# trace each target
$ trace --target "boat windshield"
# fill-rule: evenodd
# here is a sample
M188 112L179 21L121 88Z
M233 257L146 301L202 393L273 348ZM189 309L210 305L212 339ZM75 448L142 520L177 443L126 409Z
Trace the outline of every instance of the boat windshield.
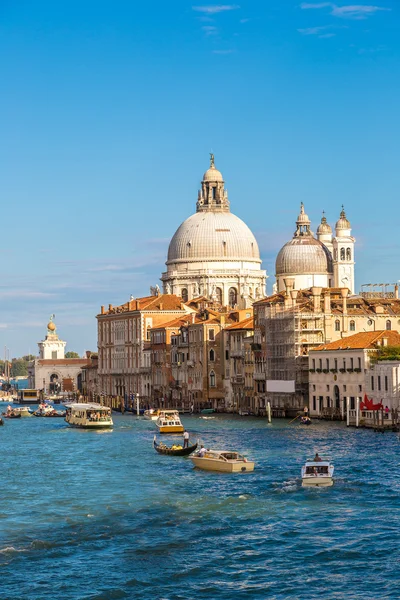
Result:
M237 453L233 452L225 452L220 454L221 459L230 460L236 460L240 457L239 456Z
M306 475L314 475L318 474L323 475L329 474L329 468L326 464L326 466L307 466L306 469Z

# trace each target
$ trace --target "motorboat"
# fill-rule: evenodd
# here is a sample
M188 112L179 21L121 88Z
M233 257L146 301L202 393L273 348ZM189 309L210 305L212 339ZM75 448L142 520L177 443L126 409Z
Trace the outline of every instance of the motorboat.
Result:
M311 486L316 487L327 487L333 485L333 481L334 465L328 460L321 459L319 460L307 460L305 464L302 468L302 486L307 487Z
M36 417L45 417L54 416L54 413L57 413L53 406L43 402L38 405L38 406L37 410L32 413ZM65 416L65 414L61 415L58 416Z
M74 403L68 405L66 413L65 420L71 426L79 428L94 429L105 429L113 427L113 422L110 408L97 403Z
M184 428L181 422L179 414L177 410L160 410L160 412L156 422L156 425L160 433L184 433Z
M190 457L195 466L203 470L234 473L239 472L249 472L254 471L255 463L247 459L242 455L237 452L231 451L222 451L208 449L204 453L200 452Z
M215 412L215 409L213 408L205 408L200 411L201 414L211 414Z
M188 456L194 452L197 448L197 443L193 445L189 446L185 448L180 444L174 444L170 447L166 446L163 442L157 442L156 437L154 435L153 445L155 450L160 454L176 456Z
M12 407L9 405L6 412L2 413L4 417L11 418L26 417L30 417L32 416L32 412L29 407Z
M149 420L156 421L157 421L158 417L159 417L160 411L159 409L150 409L144 411L144 418Z

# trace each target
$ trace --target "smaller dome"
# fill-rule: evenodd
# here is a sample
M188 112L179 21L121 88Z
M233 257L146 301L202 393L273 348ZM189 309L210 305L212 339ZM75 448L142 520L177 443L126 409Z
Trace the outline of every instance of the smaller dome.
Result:
M203 177L203 181L206 182L223 182L223 177L221 173L218 169L217 170L213 164L204 174Z
M346 216L345 209L344 211L344 207L342 204L342 211L341 211L339 220L336 223L335 228L338 229L351 229L351 225L349 221Z
M321 222L317 229L317 235L330 234L332 234L332 230L331 226L327 223L327 220L325 216L323 216L321 220Z
M278 254L276 261L276 275L281 275L285 274L289 275L310 274L330 274L333 272L332 265L332 259L329 251L322 243L311 236L303 236L299 237L294 237L292 240L285 244Z
M47 329L50 331L54 331L56 330L56 326L54 322L52 321L50 321L47 326Z

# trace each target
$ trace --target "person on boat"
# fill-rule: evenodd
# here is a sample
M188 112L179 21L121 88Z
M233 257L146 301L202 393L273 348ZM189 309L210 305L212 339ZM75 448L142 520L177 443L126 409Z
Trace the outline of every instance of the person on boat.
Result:
M322 460L319 456L319 455L320 454L316 453L314 458L314 462L321 462Z
M185 430L183 434L184 444L183 443L183 448L188 448L189 446L189 433Z
M206 450L204 446L202 445L200 449L198 454L200 458L201 457L205 457L204 456L206 452Z
M303 410L304 412L304 417L307 417L308 415L308 406L305 405Z

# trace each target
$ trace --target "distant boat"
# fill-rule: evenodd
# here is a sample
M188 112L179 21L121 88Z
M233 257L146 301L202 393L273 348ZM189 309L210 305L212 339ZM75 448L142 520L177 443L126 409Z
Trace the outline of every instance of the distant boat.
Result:
M255 462L248 460L237 452L211 450L207 450L201 457L200 453L190 457L195 466L203 470L234 473L243 472L249 472L254 471Z
M334 466L330 461L321 459L322 460L307 460L305 464L302 468L302 487L327 487L333 485L333 478Z
M180 420L179 414L177 410L161 410L158 418L156 422L156 426L158 427L159 433L184 433L184 428Z
M213 408L205 408L200 411L203 414L211 414L215 412L215 409Z
M181 445L172 445L172 447L169 447L162 443L157 443L156 437L154 437L153 444L156 451L160 454L176 456L187 456L194 452L197 448L197 443L184 449Z

